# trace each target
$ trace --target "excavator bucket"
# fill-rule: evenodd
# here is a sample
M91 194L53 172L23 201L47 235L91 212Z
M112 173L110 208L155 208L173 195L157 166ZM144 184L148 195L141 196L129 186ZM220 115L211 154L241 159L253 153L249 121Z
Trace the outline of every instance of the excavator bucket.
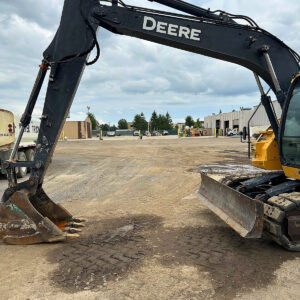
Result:
M13 193L4 203L3 199L0 205L0 240L8 244L19 244L23 245L30 244L35 244L45 242L59 242L64 241L78 237L79 228L84 226L82 223L85 219L73 218L69 212L64 209L61 205L55 203L48 197L41 187L34 195L30 195L25 189Z
M198 193L198 197L202 202L207 207L244 238L260 238L263 230L263 225L264 207L262 202L252 199L245 195L225 185L202 173L201 174L201 184Z

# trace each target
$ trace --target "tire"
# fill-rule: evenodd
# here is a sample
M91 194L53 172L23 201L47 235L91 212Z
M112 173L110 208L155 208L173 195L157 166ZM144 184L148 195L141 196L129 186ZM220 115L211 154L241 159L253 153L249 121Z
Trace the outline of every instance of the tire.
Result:
M25 154L27 159L27 161L34 161L35 151L33 149L30 149L26 150ZM31 173L31 168L30 168L27 170L29 174L30 171Z
M16 169L16 174L18 178L24 178L26 176L27 172L27 167L20 167ZM25 152L21 151L19 152L18 153L18 161L27 161L26 155Z

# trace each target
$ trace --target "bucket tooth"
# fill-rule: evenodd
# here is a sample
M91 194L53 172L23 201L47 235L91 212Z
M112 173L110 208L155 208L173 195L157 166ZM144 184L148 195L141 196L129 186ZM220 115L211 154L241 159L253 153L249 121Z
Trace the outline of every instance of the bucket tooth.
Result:
M64 229L64 232L70 233L74 234L72 233L78 233L82 232L82 230L77 228L67 227Z
M73 217L72 220L77 223L87 222L87 219L80 217Z
M81 228L85 227L85 225L81 223L73 222L73 221L68 223L64 226L66 227L77 228Z
M202 173L201 174L201 184L197 195L201 202L244 238L260 238L263 230L264 214L264 209L263 202L253 199L221 183Z

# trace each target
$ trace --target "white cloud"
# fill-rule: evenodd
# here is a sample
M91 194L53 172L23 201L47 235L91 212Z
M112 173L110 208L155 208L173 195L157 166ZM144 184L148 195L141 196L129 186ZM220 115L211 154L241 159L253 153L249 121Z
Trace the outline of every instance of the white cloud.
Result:
M99 124L101 125L106 123L104 120L98 119Z
M184 123L185 121L185 119L183 118L174 118L173 121L173 123L176 123L174 124L179 123Z

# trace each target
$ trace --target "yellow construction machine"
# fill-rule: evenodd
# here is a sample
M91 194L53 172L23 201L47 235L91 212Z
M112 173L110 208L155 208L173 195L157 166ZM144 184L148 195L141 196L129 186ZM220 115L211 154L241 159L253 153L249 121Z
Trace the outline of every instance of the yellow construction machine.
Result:
M10 187L5 191L0 204L0 239L7 243L16 244L26 244L63 241L77 236L78 227L82 225L82 219L75 218L61 206L51 201L42 188L44 178L65 120L68 114L85 66L95 63L101 54L96 35L99 26L115 34L126 35L237 64L246 68L253 72L261 94L261 103L264 107L272 128L262 133L258 140L251 146L254 154L253 165L272 171L256 176L237 176L218 182L203 173L198 197L215 213L242 236L246 238L260 238L264 232L288 250L300 251L300 75L300 56L280 39L258 26L257 22L246 16L236 15L220 10L215 11L207 10L180 0L151 0L182 12L178 13L131 6L120 0L65 0L60 25L52 42L45 51L33 89L21 121L22 126L9 160L4 162L3 167L6 171ZM50 73L47 91L35 153L34 161L28 162L19 161L15 159L18 147L25 129L28 125L43 82L49 69ZM264 90L260 80L265 82L274 93L282 109L282 116L279 124L270 98ZM30 179L21 183L17 182L16 169L20 167L32 168ZM97 56L91 61L87 61L88 56L95 47Z

